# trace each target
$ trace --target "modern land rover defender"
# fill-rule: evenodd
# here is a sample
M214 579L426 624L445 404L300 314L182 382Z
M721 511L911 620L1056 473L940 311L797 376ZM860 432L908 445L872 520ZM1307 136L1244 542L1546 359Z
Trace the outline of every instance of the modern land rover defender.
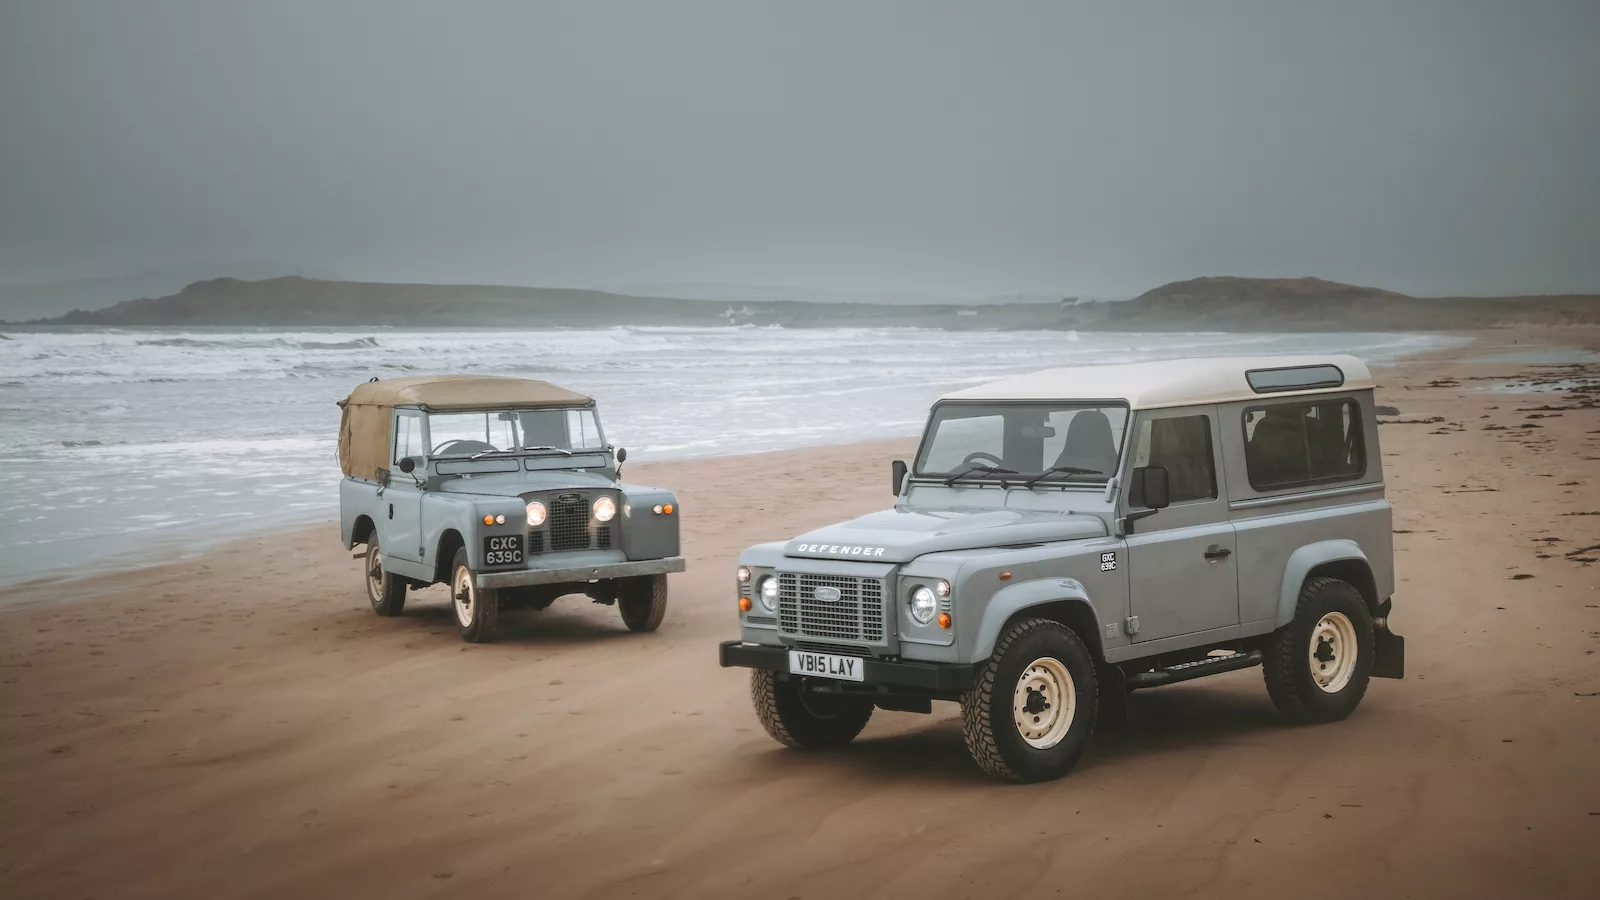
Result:
M1129 691L1260 665L1273 703L1294 722L1323 722L1345 718L1360 702L1372 677L1402 677L1404 645L1387 626L1394 583L1391 531L1369 368L1351 356L1187 360L1056 369L957 391L934 404L914 461L893 463L894 508L744 551L735 574L741 639L720 645L721 665L751 667L753 704L769 735L793 748L818 749L850 742L877 709L929 712L933 700L958 701L967 748L981 768L1002 780L1035 781L1063 776L1086 749L1103 704L1121 703Z

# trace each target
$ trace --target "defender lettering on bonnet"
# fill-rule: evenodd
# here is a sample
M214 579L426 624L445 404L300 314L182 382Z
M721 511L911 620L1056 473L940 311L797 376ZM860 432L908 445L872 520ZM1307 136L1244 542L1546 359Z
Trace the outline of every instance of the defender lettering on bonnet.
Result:
M839 545L809 544L801 544L796 547L796 552L821 553L866 557L876 557L885 555L886 547L874 547Z

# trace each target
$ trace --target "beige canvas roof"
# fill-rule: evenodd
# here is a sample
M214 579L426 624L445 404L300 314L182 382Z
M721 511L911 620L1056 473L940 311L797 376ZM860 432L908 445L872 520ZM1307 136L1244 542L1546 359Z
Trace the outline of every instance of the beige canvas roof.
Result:
M1370 389L1375 386L1366 363L1349 355L1321 355L1183 359L1125 364L1094 365L1053 369L1012 377L947 394L944 400L1126 400L1133 409L1212 404L1276 396ZM1326 365L1337 367L1343 376L1341 385L1264 394L1253 389L1246 378L1247 372L1266 369L1283 369Z
M586 405L592 403L592 398L543 381L508 377L453 374L417 376L375 381L359 385L341 405L398 406L417 406L433 410L531 408Z
M507 377L464 375L429 375L374 381L358 385L346 400L338 401L343 410L339 436L339 458L344 474L376 482L379 471L391 466L391 408L398 406L414 406L436 411L471 409L522 409L592 405L592 398L542 381Z

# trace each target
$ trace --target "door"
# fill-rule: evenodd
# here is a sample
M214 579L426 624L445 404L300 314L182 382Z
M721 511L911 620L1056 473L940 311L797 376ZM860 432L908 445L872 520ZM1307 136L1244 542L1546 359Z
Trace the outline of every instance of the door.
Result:
M387 485L381 498L386 520L380 528L380 542L384 553L397 558L419 562L423 561L421 542L420 509L422 494L418 482L423 473L425 459L424 438L420 413L398 409L394 414L391 462ZM415 465L414 475L400 471L400 460L410 458Z
M1141 643L1239 625L1236 543L1216 465L1221 456L1215 406L1139 412L1123 484L1132 484L1131 469L1144 465L1164 466L1169 474L1170 506L1137 521L1127 541L1131 613L1139 620L1131 639ZM1142 498L1124 491L1124 512L1142 508Z

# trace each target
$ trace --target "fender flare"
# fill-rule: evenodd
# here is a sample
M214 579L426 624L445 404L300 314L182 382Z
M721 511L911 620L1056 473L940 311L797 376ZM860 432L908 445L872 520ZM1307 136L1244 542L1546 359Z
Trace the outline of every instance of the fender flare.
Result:
M1286 562L1274 624L1275 630L1293 621L1301 589L1309 573L1316 567L1327 563L1346 560L1359 560L1370 569L1372 564L1358 543L1349 539L1335 539L1317 542L1303 546L1293 552Z
M1097 623L1099 617L1083 585L1075 579L1054 577L1034 580L1006 586L991 596L977 630L971 659L978 661L988 659L992 654L1002 628L1016 613L1033 607L1062 602L1075 603L1085 607ZM1098 636L1084 636L1086 642L1098 644L1090 639Z

